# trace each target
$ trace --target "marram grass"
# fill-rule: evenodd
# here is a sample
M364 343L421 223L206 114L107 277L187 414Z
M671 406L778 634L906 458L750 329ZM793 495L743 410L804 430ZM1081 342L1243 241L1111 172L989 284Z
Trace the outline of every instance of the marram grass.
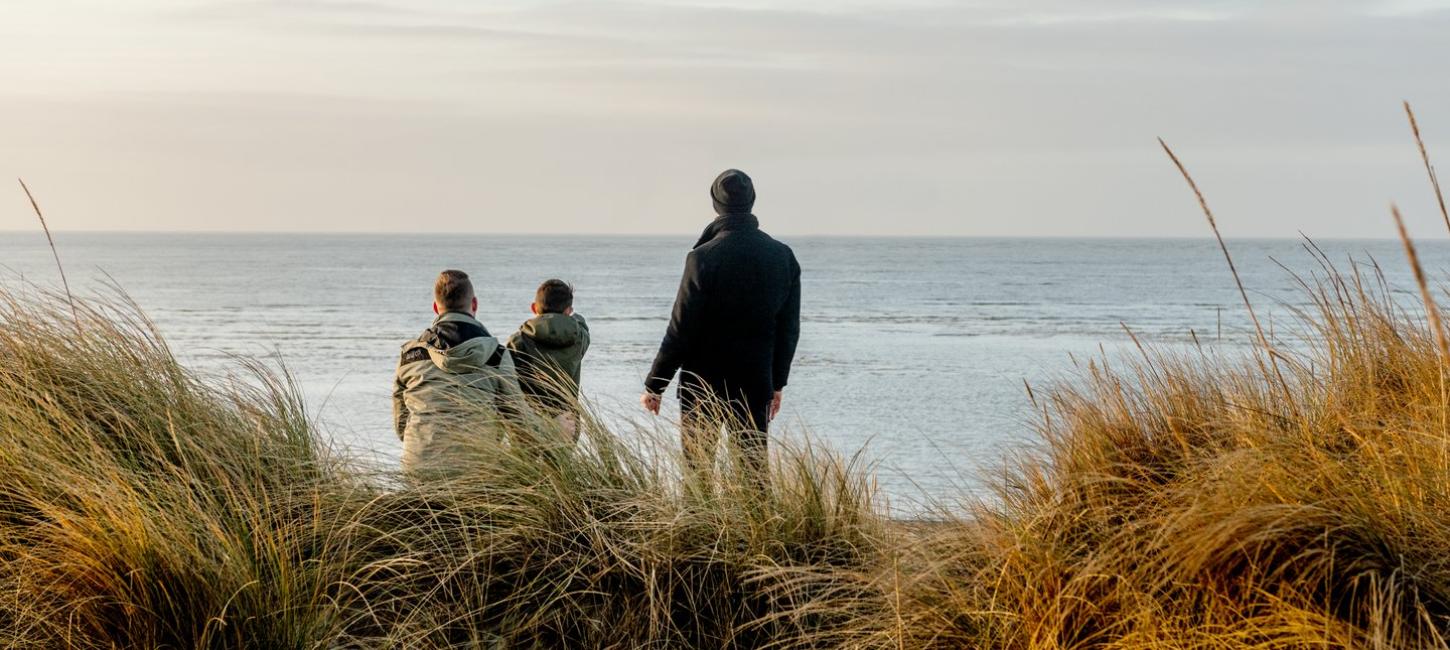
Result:
M821 599L872 599L871 586L801 578L832 570L867 572L884 555L886 533L864 471L828 453L807 449L782 453L770 491L724 479L683 488L672 463L631 449L591 422L579 452L479 443L470 474L420 483L358 467L330 452L305 416L294 386L256 364L241 363L239 381L207 381L180 366L147 321L121 303L78 301L78 318L59 297L28 292L0 297L0 584L0 646L125 648L542 647L758 647L812 642L840 624L837 608L816 606Z
M646 452L587 417L579 451L481 442L467 474L422 483L357 465L324 445L286 377L239 360L237 380L206 379L179 365L140 311L117 301L78 300L75 316L64 298L25 290L0 297L0 647L33 648L1062 648L1446 648L1450 627L1450 373L1423 318L1396 305L1374 269L1339 271L1323 258L1293 342L1254 347L1258 360L1198 350L1144 348L1137 360L1088 363L1078 379L1038 395L1040 443L1006 465L992 498L944 507L941 521L908 523L887 519L873 490L869 466L816 447L776 445L770 486L731 480L728 468L704 479L682 480L677 457Z

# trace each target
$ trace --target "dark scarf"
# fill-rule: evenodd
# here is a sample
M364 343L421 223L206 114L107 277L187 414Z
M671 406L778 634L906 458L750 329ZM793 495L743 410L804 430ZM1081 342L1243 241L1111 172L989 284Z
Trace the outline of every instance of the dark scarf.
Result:
M714 239L722 232L740 230L754 230L759 228L758 218L752 214L745 213L743 214L727 214L719 216L708 225L693 248L698 248Z

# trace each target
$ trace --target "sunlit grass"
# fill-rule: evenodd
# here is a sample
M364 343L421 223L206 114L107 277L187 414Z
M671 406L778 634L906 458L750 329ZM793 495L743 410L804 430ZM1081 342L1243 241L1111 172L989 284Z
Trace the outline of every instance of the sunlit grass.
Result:
M771 489L735 479L727 466L705 482L681 480L677 459L627 447L591 419L579 450L479 441L469 473L423 483L356 467L331 453L308 421L294 386L257 364L244 364L245 378L222 386L204 381L180 366L136 309L114 303L79 301L80 330L62 299L27 292L0 301L0 459L0 642L16 647L464 647L494 643L509 647L753 647L809 637L833 625L833 610L810 611L817 597L840 595L839 586L797 579L799 571L867 570L881 557L885 527L872 507L872 487L853 463L816 448L780 449Z
M966 504L969 514L932 522L896 522L883 515L866 462L810 445L776 445L771 486L736 479L728 461L704 480L685 474L676 455L621 438L588 416L578 449L480 441L468 473L424 483L353 464L327 449L285 377L240 360L236 382L206 381L180 366L137 310L118 302L78 301L80 334L64 298L28 292L0 299L0 569L0 642L13 647L565 647L1442 648L1450 619L1450 405L1436 335L1395 301L1374 270L1339 272L1324 258L1293 351L1276 347L1279 368L1207 350L1142 348L1139 358L1088 362L1077 380L1039 394L1041 443L1014 459L994 498Z
M1318 270L1301 281L1307 306L1292 308L1298 328L1275 335L1255 326L1256 343L1243 354L1138 343L1137 357L1086 361L1075 379L1030 396L1038 410L1038 443L1008 460L990 498L941 503L934 521L892 521L877 496L869 460L810 444L773 442L772 475L764 482L741 476L728 457L710 472L688 472L674 444L656 445L643 432L612 430L584 409L580 445L563 445L548 419L531 420L459 451L461 471L423 481L358 463L329 448L285 373L239 358L231 380L206 379L179 364L141 310L123 299L83 300L26 289L0 293L0 646L20 648L764 648L992 648L1009 649L1450 648L1450 347L1433 290L1406 235L1421 302L1399 303L1377 266L1331 259L1307 242Z

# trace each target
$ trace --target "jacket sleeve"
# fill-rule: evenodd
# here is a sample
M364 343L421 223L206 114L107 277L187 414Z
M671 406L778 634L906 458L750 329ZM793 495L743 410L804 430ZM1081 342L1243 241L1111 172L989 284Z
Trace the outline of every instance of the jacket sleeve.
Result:
M800 278L801 272L799 264L792 254L790 262L791 270L791 280L786 301L777 317L776 330L776 339L774 343L773 380L774 390L780 391L787 385L800 334L801 286Z
M683 364L689 351L695 343L694 338L701 324L706 297L703 287L703 275L698 256L693 252L688 255L667 330L646 381L646 389L653 394L662 394Z
M517 368L513 359L513 354L504 353L498 367L499 372L496 378L497 389L496 394L500 414L511 419L520 426L529 427L537 425L536 415L530 406L521 387Z
M392 394L393 419L395 428L395 432L399 439L403 441L405 429L410 415L404 398L405 385L400 377L395 374L394 388Z
M499 365L499 374L497 378L497 402L500 415L513 423L514 442L537 447L539 445L550 446L556 439L557 425L553 420L544 417L534 410L522 389L519 379L518 372L510 354L505 354Z
M525 381L525 376L531 372L531 359L524 349L523 337L518 331L510 336L505 345L509 359L512 363L513 373L521 388ZM504 363L501 359L500 366Z
M579 353L581 357L588 353L591 343L591 334L586 320L581 316L576 314L574 318L580 323L582 331L582 345Z

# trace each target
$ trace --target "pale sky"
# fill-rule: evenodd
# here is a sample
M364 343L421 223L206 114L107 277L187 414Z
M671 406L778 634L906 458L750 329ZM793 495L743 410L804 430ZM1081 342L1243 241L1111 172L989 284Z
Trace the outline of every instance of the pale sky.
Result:
M1392 237L1387 205L1398 200L1418 235L1444 236L1399 101L1414 102L1431 149L1450 170L1450 0L983 0L951 3L926 0L500 1L426 0L6 0L0 11L0 176L26 178L57 230L565 233L684 233L697 231L712 214L707 185L722 168L739 167L756 177L760 217L774 234L863 235L1200 236L1207 233L1191 196L1154 140L1164 136L1195 173L1229 236ZM34 218L13 180L0 199L0 230L34 229Z

